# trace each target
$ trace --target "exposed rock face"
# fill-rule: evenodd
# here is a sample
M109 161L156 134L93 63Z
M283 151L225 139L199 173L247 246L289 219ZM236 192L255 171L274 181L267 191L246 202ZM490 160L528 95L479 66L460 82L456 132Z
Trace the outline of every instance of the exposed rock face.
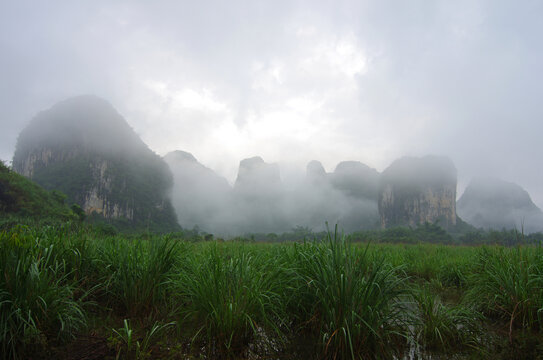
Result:
M107 196L103 196L112 190L112 184L114 180L108 173L108 166L115 166L114 164L110 164L107 160L96 160L89 163L91 174L91 178L95 179L94 184L85 195L82 202L82 208L89 214L94 212L102 215L106 218L119 218L123 217L133 221L134 217L134 211L133 207L125 205L124 206L117 202L109 200ZM81 196L77 194L77 198L81 198Z
M199 163L192 154L182 151L174 151L167 154L164 158L173 173L175 185L172 192L172 202L175 208L180 223L183 227L191 228L197 225L209 231L214 232L222 230L229 224L224 224L227 219L223 215L228 212L227 208L230 200L231 187L225 179L217 174L212 170Z
M165 162L148 148L108 102L93 96L80 96L60 102L48 110L39 113L22 132L19 136L13 161L14 170L35 181L47 189L55 189L64 192L68 197L68 201L78 203L88 214L97 213L108 219L126 218L131 223L163 224L165 231L178 228L175 214L167 196L172 185L172 176Z
M421 158L405 157L394 162L382 173L379 186L379 210L382 228L398 225L408 225L413 226L428 222L432 223L438 221L441 226L448 228L456 225L456 190L457 174L454 165L450 159L443 157L428 156Z
M492 178L477 178L472 180L457 203L458 214L468 222L477 227L498 229L507 228L511 229L514 228L521 230L521 228L527 232L539 231L543 230L543 214L539 208L533 203L528 193L523 188L516 184Z

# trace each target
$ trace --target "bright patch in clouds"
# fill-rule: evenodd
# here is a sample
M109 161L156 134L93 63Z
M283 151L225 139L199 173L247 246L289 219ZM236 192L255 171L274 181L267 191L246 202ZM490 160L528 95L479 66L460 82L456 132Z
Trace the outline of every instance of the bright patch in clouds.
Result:
M356 77L367 72L367 61L363 51L357 44L357 39L352 33L328 36L310 26L298 29L294 37L297 45L293 53L282 54L272 58L252 61L248 73L249 102L246 98L241 111L239 100L231 96L237 89L224 87L217 83L200 83L198 87L187 86L178 88L173 81L150 80L144 81L144 86L164 104L162 134L156 133L154 139L148 139L153 143L158 143L157 137L170 140L161 142L160 151L164 153L176 149L190 151L203 163L216 168L225 168L224 164L217 166L217 153L222 155L221 163L229 162L231 168L221 171L233 181L239 161L244 157L260 155L267 161L280 161L286 158L300 162L301 167L311 159L326 157L323 152L332 157L348 158L352 147L338 145L346 139L341 132L343 123L359 116L357 112L358 92ZM178 129L172 129L172 118L178 123ZM172 139L172 130L177 137ZM184 134L190 133L190 139Z
M356 38L353 34L349 34L338 38L325 39L325 41L319 42L313 48L309 49L309 55L303 59L300 64L301 69L310 73L318 73L320 71L326 71L333 74L336 73L342 74L348 77L352 77L358 74L363 74L366 70L366 65L367 61L363 51L356 44ZM316 33L311 33L311 37L320 38ZM304 38L309 38L308 34L304 33Z
M203 89L199 91L190 88L186 88L179 90L169 90L167 84L159 81L148 81L144 83L148 88L165 99L171 101L174 107L180 109L188 109L206 112L214 112L223 113L228 111L227 107L224 103L217 101L211 91L207 89Z
M283 85L285 76L283 70L284 65L278 62L274 62L269 66L265 66L265 64L261 62L253 63L251 74L252 78L252 85L251 85L254 90L260 90L269 92L274 90L278 86Z

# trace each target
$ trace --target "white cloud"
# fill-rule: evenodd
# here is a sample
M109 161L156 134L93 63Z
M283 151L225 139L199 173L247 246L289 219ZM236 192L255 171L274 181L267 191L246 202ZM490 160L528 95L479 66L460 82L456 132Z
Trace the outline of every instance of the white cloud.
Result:
M402 154L442 153L452 156L462 177L485 171L523 185L543 204L542 176L536 169L539 162L542 79L541 13L543 6L538 1L524 4L468 0L427 2L337 1L287 2L112 2L98 0L90 3L49 1L45 4L6 1L0 14L0 107L3 130L0 136L0 156L6 159L12 154L17 134L34 114L69 96L92 92L111 101L154 151L161 153L176 149L191 151L200 160L233 178L241 158L261 154L267 161L321 159L328 169L344 159L360 160L381 169Z
M185 88L178 90L170 90L166 83L158 81L145 81L144 85L167 101L171 102L171 106L175 109L180 110L184 110L189 109L208 113L212 112L221 113L228 113L229 111L228 107L223 103L217 100L212 92L207 89L196 90L191 88Z

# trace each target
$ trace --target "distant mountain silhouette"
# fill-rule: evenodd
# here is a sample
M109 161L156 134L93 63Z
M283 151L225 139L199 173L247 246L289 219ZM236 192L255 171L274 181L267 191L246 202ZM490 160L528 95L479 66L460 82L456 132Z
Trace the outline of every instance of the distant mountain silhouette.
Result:
M457 203L457 211L462 218L473 225L478 227L499 229L504 228L516 228L520 230L523 228L526 232L543 231L543 214L539 208L533 203L529 194L519 185L494 178L476 178L471 181L460 198Z

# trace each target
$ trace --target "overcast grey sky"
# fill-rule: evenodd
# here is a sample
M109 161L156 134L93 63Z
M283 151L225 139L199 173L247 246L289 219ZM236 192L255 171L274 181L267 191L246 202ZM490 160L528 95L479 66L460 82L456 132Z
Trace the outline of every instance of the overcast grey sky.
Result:
M330 172L340 160L359 160L381 171L400 155L448 154L458 167L460 192L472 176L489 175L516 182L528 190L538 206L543 207L542 133L543 127L543 1L458 0L450 1L122 1L0 1L0 159L11 159L18 133L36 113L65 98L82 94L94 94L109 100L154 152L162 155L177 148L186 151L233 182L240 159L260 154L267 162L287 163L283 168L304 167L309 160L319 159Z

